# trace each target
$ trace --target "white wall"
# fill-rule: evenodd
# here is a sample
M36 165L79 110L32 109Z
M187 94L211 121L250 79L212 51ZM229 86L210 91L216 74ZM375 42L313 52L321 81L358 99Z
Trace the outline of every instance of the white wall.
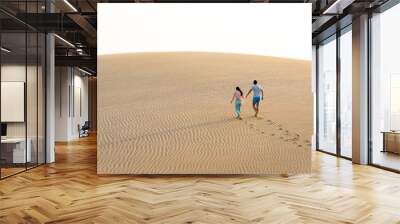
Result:
M55 141L67 141L79 138L78 124L83 125L88 119L88 78L76 68L68 67L56 67L55 100ZM76 106L81 104L81 114L79 111L79 107ZM79 99L82 101L79 103Z
M69 94L70 76L70 71L68 67L56 67L55 72L55 141L68 141L69 126L68 122L69 118L69 97L68 92Z
M74 106L71 110L72 111L71 128L71 132L72 138L76 138L79 137L78 127L77 129L78 124L82 126L86 120L87 122L88 120L88 79L85 75L85 77L81 76L81 72L77 75L75 72L73 86L74 86L74 90L73 94L76 94L71 98L75 100L75 102L70 103L75 105ZM82 102L77 102L80 100ZM81 112L78 110L81 109ZM79 97L80 94L80 99Z

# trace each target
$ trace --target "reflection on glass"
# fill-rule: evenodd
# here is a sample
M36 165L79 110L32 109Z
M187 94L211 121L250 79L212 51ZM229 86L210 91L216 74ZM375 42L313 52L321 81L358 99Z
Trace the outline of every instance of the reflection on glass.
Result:
M39 32L38 37L38 75L37 79L38 87L37 85L38 93L38 99L37 97L38 103L37 107L38 109L38 134L37 138L38 156L37 155L38 164L42 164L45 163L45 56L46 58L45 49L45 35Z
M2 169L1 171L2 177L8 176L26 170L26 162L29 162L31 154L30 148L26 141L26 124L24 115L25 111L26 72L26 52L25 33L2 33L1 38L2 48L6 47L9 51L2 51L1 64L1 122L4 130L3 130L1 142L1 159Z
M351 30L341 35L340 40L340 70L341 68L340 76L341 74L340 83L340 109L341 131L341 155L350 158L352 157L352 34Z
M28 147L31 151L30 156L31 157L27 164L28 169L37 165L37 149L38 151L37 142L37 94L37 82L38 70L37 65L38 61L37 50L37 45L38 37L36 32L28 32L27 35L27 80L26 84L27 92L27 97L26 101L27 107L26 106L27 114L27 139Z
M372 19L372 53L372 81L372 90L371 94L372 98L371 102L372 130L372 163L393 169L400 170L400 133L398 132L400 129L400 65L399 61L400 43L400 34L398 31L398 21L400 21L400 5L397 5L382 13L375 15Z
M331 41L319 46L318 51L319 60L318 79L318 106L319 108L318 113L319 117L318 128L318 146L320 150L326 151L332 153L336 153L336 42L334 36Z
M0 29L1 35L1 56L0 60L1 72L1 105L0 109L1 113L1 129L2 137L0 147L0 179L36 166L45 162L45 56L45 35L22 24L7 15L0 12L0 18L9 23L7 27L12 27L12 30ZM38 1L0 1L0 7L5 7L11 9L16 13L21 15L26 12L31 13L45 13L45 0Z

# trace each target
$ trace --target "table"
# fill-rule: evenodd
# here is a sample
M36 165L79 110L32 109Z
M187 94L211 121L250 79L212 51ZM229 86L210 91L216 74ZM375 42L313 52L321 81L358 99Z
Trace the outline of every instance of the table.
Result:
M390 152L398 154L400 154L400 131L384 131L380 133L384 134L383 135L383 151L381 152Z

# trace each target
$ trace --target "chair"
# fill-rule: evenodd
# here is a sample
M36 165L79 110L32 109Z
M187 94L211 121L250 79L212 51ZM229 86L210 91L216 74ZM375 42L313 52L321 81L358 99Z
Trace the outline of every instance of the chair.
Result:
M89 126L89 121L85 121L84 125L80 127L80 125L78 125L79 133L79 138L83 137L87 137L89 134L90 124Z

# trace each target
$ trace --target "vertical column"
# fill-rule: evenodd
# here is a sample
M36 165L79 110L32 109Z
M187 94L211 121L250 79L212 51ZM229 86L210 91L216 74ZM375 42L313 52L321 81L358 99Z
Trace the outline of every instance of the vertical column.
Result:
M88 104L89 116L90 128L92 132L97 132L97 78L95 77L89 77L88 82Z
M319 96L320 92L319 83L319 79L320 75L319 70L319 57L320 59L319 50L319 45L316 45L315 50L315 149L318 150L319 150L319 121L320 123L319 116L319 109L320 111L319 102Z
M314 104L313 117L313 126L312 145L312 150L316 150L317 149L316 145L317 139L316 141L317 131L317 47L318 46L314 45L312 47L312 77L311 82L313 97Z
M46 36L46 163L50 163L55 162L55 147L54 143L55 125L55 45L54 34L48 33ZM54 12L54 7L51 3L51 1L46 1L46 12Z
M54 34L47 34L46 39L46 62L47 60L46 69L46 163L50 163L55 161L54 135L55 131L55 57L54 50L55 46L54 41Z
M364 14L359 17L354 19L353 18L352 30L353 28L352 43L352 75L353 73L352 82L352 93L353 97L352 104L352 154L353 162L359 164L368 164L368 88L369 73L368 66L369 61L368 56L368 33L369 29L368 24L368 15Z

